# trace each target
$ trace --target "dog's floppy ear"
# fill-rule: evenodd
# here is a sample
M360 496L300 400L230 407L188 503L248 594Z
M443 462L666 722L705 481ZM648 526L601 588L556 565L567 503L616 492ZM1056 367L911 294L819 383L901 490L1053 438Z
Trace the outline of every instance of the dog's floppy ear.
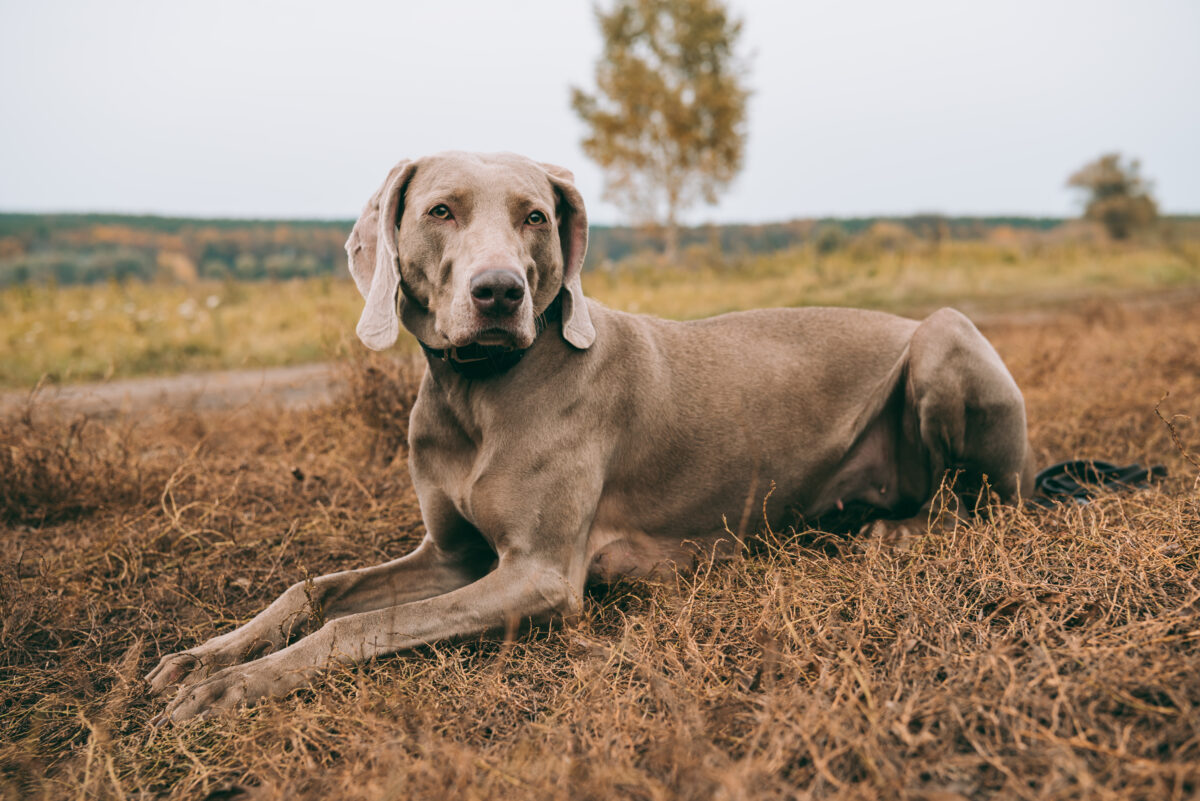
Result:
M397 231L403 191L413 172L414 162L406 160L393 167L382 185L370 198L353 228L346 245L350 271L358 289L365 299L365 305L355 332L365 345L374 350L383 350L395 343L399 333L400 273L397 252Z
M542 163L559 198L557 218L564 265L563 272L562 327L563 335L567 342L579 349L586 349L593 343L596 333L590 317L581 282L581 275L587 247L588 229L586 210L581 196L574 184L574 176L569 170L555 165Z

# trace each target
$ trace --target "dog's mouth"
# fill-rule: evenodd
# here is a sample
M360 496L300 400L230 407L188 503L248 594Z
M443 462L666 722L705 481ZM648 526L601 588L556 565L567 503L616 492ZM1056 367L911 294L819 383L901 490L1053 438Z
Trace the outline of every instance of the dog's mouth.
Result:
M492 347L506 347L514 349L519 347L518 338L513 332L499 327L491 327L479 331L471 337L471 344Z
M477 318L463 321L465 324L447 326L449 330L444 334L448 346L459 348L474 346L501 349L523 350L531 346L536 336L535 326L515 315L509 318L500 319Z

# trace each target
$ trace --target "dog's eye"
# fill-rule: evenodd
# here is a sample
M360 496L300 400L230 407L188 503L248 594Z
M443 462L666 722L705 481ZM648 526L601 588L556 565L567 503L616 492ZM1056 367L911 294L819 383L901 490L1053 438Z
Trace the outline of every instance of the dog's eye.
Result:
M432 216L439 219L451 219L452 215L448 207L444 204L436 204L428 213Z
M535 210L528 215L525 222L530 225L539 225L546 222L547 218L543 212Z

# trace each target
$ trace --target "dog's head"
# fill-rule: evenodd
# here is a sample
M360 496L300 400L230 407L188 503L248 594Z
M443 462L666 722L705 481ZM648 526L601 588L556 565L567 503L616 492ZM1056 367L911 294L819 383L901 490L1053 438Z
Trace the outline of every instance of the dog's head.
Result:
M365 345L379 351L395 343L401 323L420 340L432 348L461 347L472 344L529 348L537 334L535 319L562 293L562 328L564 339L579 349L590 347L595 335L581 287L581 273L587 242L587 213L569 171L512 154L474 154L449 152L397 164L368 202L346 242L350 271L366 302L356 332Z

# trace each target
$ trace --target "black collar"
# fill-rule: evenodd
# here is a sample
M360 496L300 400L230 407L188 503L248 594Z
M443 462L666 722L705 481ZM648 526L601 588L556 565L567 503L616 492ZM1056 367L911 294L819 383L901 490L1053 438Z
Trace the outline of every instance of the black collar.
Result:
M433 348L423 342L419 342L429 361L440 360L447 364L459 375L470 380L489 378L506 372L520 362L528 349L519 349L502 346L489 346L472 344L457 348L453 347L441 349ZM555 298L543 313L535 318L535 341L550 323L561 319L561 295Z

